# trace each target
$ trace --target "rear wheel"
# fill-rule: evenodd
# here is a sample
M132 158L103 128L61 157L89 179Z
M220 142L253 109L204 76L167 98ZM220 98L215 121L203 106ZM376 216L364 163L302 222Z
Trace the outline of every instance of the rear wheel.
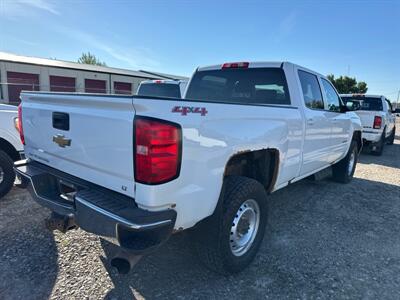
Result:
M15 173L13 169L13 161L8 155L8 154L3 151L0 150L0 198L4 196L10 191L13 186L15 179Z
M225 179L223 191L221 194L222 207L218 207L215 214L201 223L194 233L194 244L198 255L201 261L210 269L219 273L226 274L239 272L249 265L254 258L261 244L265 231L267 220L267 206L266 199L267 195L265 189L258 181L246 177L236 176L230 176Z
M387 144L389 145L393 145L394 143L395 138L395 134L396 128L394 127L391 133L391 134L388 139Z
M370 152L375 155L380 156L382 155L385 143L386 130L384 129L383 133L382 134L380 139L375 147L376 147L376 149Z
M358 149L357 142L353 140L351 143L349 150L346 156L332 167L333 175L334 180L338 182L345 183L346 183L350 182L353 177L355 170L358 158Z

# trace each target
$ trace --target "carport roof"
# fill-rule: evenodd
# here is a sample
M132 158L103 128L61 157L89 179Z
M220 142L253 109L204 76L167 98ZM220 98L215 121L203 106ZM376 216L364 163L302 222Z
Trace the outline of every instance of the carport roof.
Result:
M74 62L52 59L48 59L36 57L24 56L14 54L5 52L0 52L0 61L29 64L52 67L64 68L71 69L104 73L119 75L129 76L152 79L168 79L172 78L176 79L180 79L181 76L168 75L168 77L161 76L161 73L138 71L108 67L92 65L85 64L81 64Z

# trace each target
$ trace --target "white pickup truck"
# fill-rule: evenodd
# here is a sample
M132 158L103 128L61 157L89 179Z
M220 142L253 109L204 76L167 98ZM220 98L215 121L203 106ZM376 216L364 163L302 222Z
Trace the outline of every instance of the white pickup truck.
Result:
M167 240L172 233L192 228L191 234L201 259L209 268L222 273L239 272L252 261L261 243L267 223L268 194L332 166L334 179L343 183L349 182L353 175L362 143L360 119L342 104L340 97L329 81L322 75L291 63L239 62L198 68L190 80L184 99L158 98L153 97L33 92L22 92L22 125L27 160L16 163L15 168L18 173L30 180L29 190L37 201L59 215L60 227L66 230L76 224L86 231L115 238L125 253L147 253ZM110 263L122 272L129 270L129 260L125 255L113 259Z
M185 92L187 86L188 80L146 80L141 82L138 88L136 95L141 96L152 96L163 97L182 98Z
M23 156L23 146L20 140L18 129L18 121L17 108L18 107L4 104L0 104L0 198L6 195L12 189L15 179L15 173L13 169L14 161L20 160Z
M344 102L348 105L352 105L356 108L355 112L360 118L363 129L363 140L365 148L369 148L373 154L382 155L383 149L386 143L390 145L394 143L396 127L395 128L396 119L394 112L395 112L389 100L384 96L360 94L342 94L341 97Z

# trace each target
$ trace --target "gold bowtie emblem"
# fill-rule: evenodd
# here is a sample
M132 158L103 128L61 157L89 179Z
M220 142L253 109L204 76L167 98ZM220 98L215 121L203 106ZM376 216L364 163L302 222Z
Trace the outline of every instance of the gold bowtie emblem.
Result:
M71 139L69 139L65 138L65 136L61 134L58 134L53 136L53 142L57 143L60 147L64 148L71 145Z

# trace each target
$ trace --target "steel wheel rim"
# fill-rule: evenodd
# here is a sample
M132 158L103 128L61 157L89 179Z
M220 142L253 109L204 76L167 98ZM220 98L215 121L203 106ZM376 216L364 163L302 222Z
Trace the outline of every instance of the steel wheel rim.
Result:
M2 167L0 167L0 185L4 180L4 171Z
M260 220L260 209L258 204L254 199L249 199L242 203L242 204L236 213L235 217L233 220L230 233L230 248L233 255L238 256L242 256L249 250L253 243L257 234L259 226Z
M355 162L355 151L353 150L351 154L349 159L348 170L348 175L352 175L350 174L352 173Z

